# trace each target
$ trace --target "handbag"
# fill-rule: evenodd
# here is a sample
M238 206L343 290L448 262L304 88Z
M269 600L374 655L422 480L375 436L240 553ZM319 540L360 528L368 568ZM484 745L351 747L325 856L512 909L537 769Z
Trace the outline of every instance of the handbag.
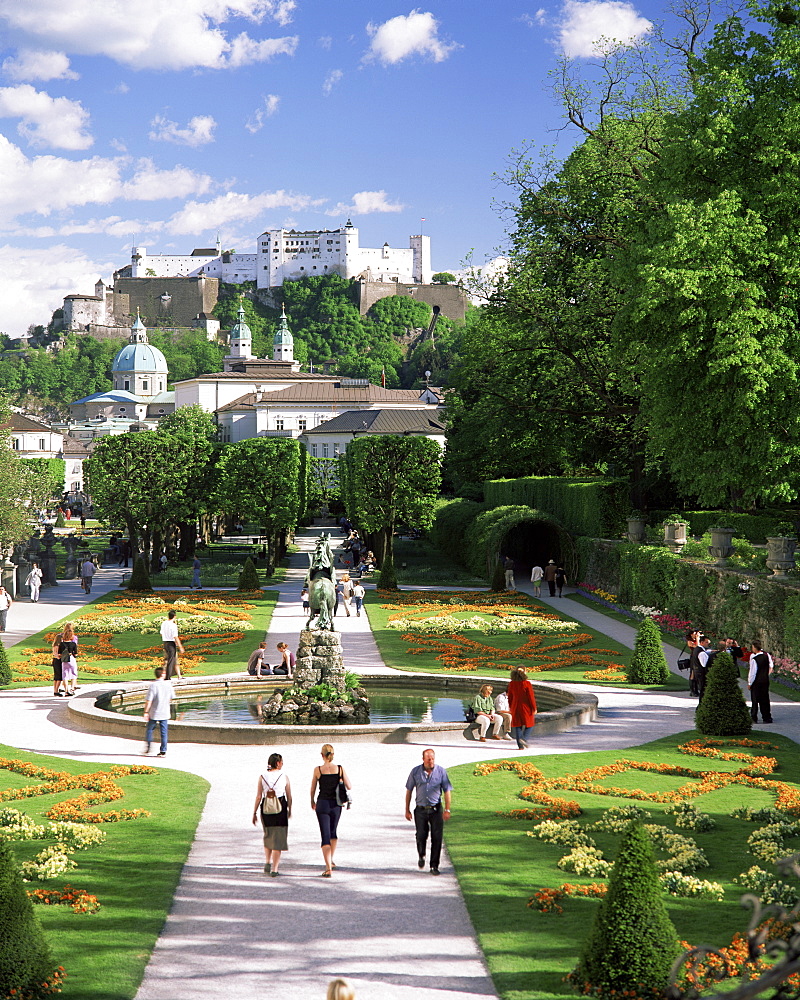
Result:
M335 800L337 805L349 809L351 805L351 799L349 791L346 786L343 779L341 766L339 766L339 781L337 784L335 792Z
M465 721L469 723L475 722L477 717L474 709L470 704L465 710Z
M690 658L679 658L677 661L677 666L679 670L684 671L689 669L691 662Z
M263 815L276 815L280 813L282 809L282 803L280 798L276 793L274 787L268 786L261 803L261 807Z

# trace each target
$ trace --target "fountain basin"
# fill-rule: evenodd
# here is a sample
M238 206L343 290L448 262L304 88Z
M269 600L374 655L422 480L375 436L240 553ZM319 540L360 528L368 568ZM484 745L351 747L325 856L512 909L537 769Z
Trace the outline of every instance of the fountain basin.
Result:
M318 742L328 734L338 742L370 740L387 743L417 742L420 737L430 742L452 742L455 737L471 738L476 728L464 722L376 723L332 726L314 725L261 725L177 720L169 723L170 742L207 743L229 745L280 745ZM99 691L88 691L70 699L67 706L72 721L87 731L143 741L145 730L144 719L112 710L116 705L144 705L150 682L133 682ZM568 730L596 718L598 700L588 692L570 691L551 684L534 684L538 708L534 738ZM499 685L496 678L488 678L423 674L384 674L361 677L362 683L372 689L403 687L414 693L434 692L442 696L472 700L483 681ZM248 676L233 675L183 679L175 684L177 701L234 693L258 692L268 695L275 689L288 686L286 679L271 677L258 681Z

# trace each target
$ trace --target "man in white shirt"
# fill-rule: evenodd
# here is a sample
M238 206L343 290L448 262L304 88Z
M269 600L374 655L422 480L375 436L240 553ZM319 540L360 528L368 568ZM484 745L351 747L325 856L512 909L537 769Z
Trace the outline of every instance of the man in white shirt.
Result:
M7 616L8 612L13 602L11 597L5 589L4 587L0 586L0 632L6 632Z
M175 610L169 610L168 619L161 624L161 633L164 651L166 678L170 679L174 676L179 679L181 678L177 657L178 650L184 654L184 648L179 638Z
M762 643L754 641L751 645L752 651L749 662L748 687L751 693L751 718L755 724L758 720L758 712L760 708L763 723L772 724L772 720L769 690L770 676L773 670L773 661L771 655L763 651Z
M144 715L146 723L146 734L144 755L149 754L154 727L158 723L160 731L160 744L159 757L164 757L167 751L168 735L168 724L170 716L170 705L173 694L172 685L164 678L165 668L160 666L155 669L155 681L151 682L148 692Z

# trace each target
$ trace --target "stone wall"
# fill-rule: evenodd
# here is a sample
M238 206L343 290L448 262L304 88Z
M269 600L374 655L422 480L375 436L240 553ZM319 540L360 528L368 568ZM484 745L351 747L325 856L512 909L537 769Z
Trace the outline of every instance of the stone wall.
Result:
M359 297L360 314L365 315L371 306L381 299L394 295L399 295L416 299L433 307L438 306L442 315L458 322L463 322L466 314L468 298L461 288L455 285L423 284L406 284L394 282L362 281L357 282Z

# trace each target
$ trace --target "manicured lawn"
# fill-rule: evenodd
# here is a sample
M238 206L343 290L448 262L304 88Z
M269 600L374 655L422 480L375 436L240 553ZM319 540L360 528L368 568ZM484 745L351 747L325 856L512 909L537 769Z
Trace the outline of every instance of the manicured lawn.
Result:
M573 601L602 614L616 621L630 626L636 628L638 621L621 614L604 605L590 599L582 595L574 594L569 594L566 599ZM680 650L684 648L685 644L683 640L662 631L662 641L666 644Z
M67 884L96 896L101 906L97 913L80 915L64 905L36 906L57 964L63 965L68 973L62 996L82 1000L123 1000L134 996L171 904L206 798L208 783L198 776L164 769L148 768L151 772L111 779L125 792L123 798L89 807L91 812L144 809L151 815L95 825L107 836L104 843L72 854L78 868L52 880L29 882L28 889L62 889ZM51 821L43 814L56 803L72 799L85 791L81 787L31 798L12 799L13 790L44 784L41 778L17 774L3 767L0 771L3 805L25 812L39 825ZM108 771L112 764L83 764L68 760L37 755L0 745L1 758L27 762L73 776ZM52 839L14 842L10 844L20 864L56 842Z
M425 538L403 538L394 539L394 560L398 583L403 587L426 586L463 586L480 588L486 586L486 579L473 577L466 569L451 561Z
M526 905L535 892L567 883L586 885L607 880L603 877L586 877L558 869L557 863L571 848L526 836L540 819L517 820L501 815L509 810L537 806L537 802L520 800L519 793L530 782L505 769L480 777L474 765L466 764L448 770L454 785L453 818L446 826L446 844L498 992L507 1000L531 1000L572 994L563 978L575 965L599 904L595 899L568 897L560 901L564 913L544 913ZM687 800L716 821L715 829L703 833L675 826L675 817L663 814L668 804L571 790L567 781L549 794L579 803L581 810L578 821L582 827L597 821L608 808L636 805L653 814L646 822L666 826L672 831L693 839L705 854L710 866L692 872L696 878L721 883L725 893L723 902L664 896L679 937L695 944L727 946L736 931L745 932L749 915L738 902L745 889L731 880L754 865L776 874L773 866L748 852L747 837L765 824L733 819L730 811L743 805L758 808L775 805L776 794L768 789L731 784ZM677 748L692 739L703 739L692 731L624 751L523 758L548 778L562 777L624 759L705 771L732 772L748 765L744 763L681 754ZM777 735L768 741L770 746L744 748L731 741L721 750L774 757L779 762L775 778L788 784L790 792L800 797L800 746ZM595 778L600 786L655 793L676 792L683 784L696 785L700 779L632 770ZM620 834L592 831L591 835L608 860L614 861ZM781 857L799 849L800 837L787 838ZM656 858L667 858L663 851L656 850Z
M414 633L388 627L392 619L431 619L447 615L459 620L473 619L477 614L489 624L516 616L544 615L553 623L574 621L525 595L496 594L489 592L370 592L366 599L371 627L383 659L387 665L404 670L430 672L478 672L482 675L507 677L510 666L525 665L533 679L610 684L614 686L630 687L624 677L624 669L630 662L632 651L609 637L581 625L576 628L543 632L539 635L504 632L489 635L477 628L466 628L451 634ZM665 686L649 686L656 690L681 689L686 686L681 678L671 678ZM607 669L616 664L616 671Z
M161 592L143 598L118 591L98 598L62 621L73 620L79 639L79 678L83 683L112 677L122 680L150 678L153 670L163 659L159 628L171 607L177 611L180 634L187 653L180 658L182 672L190 676L237 672L244 669L248 656L265 636L277 598L277 592L244 593L205 591L201 594ZM6 650L12 670L12 687L52 683L50 642L59 629L57 624ZM136 630L141 627L150 628L145 634Z

